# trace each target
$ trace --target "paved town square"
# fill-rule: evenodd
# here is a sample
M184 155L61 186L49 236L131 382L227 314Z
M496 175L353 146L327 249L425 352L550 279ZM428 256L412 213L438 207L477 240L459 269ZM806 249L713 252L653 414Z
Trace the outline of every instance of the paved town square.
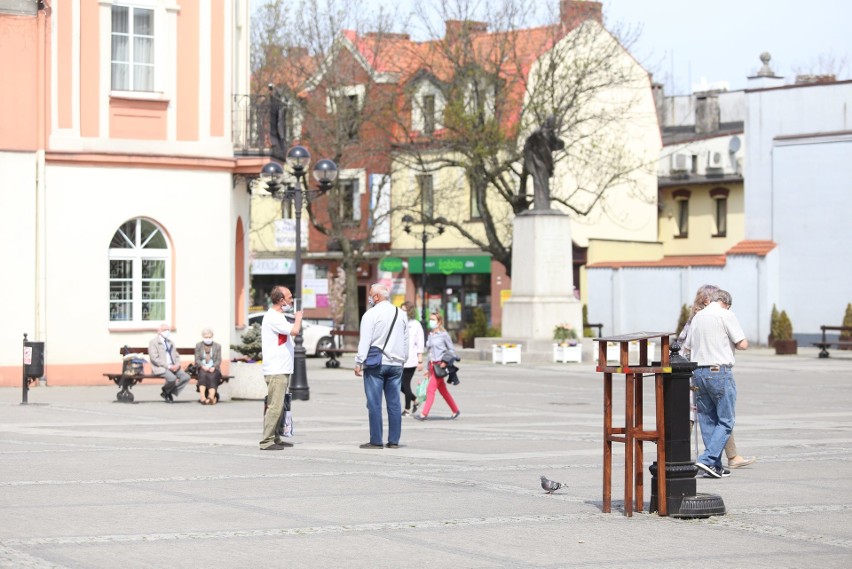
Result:
M310 402L294 402L295 447L279 452L259 452L262 401L225 401L214 407L198 405L190 388L171 406L161 402L158 384L136 386L136 404L115 403L115 387L37 387L29 393L29 406L21 406L21 388L0 388L0 568L262 567L654 567L850 567L852 559L852 352L833 351L831 359L818 359L814 348L800 348L799 355L782 357L762 347L737 355L738 419L735 431L741 454L758 456L758 462L721 480L698 479L698 492L720 493L729 511L726 516L684 521L641 512L628 519L621 514L623 448L616 444L612 514L602 514L602 381L592 364L501 365L463 360L459 386L452 387L462 413L455 421L439 401L425 423L404 417L401 449L363 450L357 446L369 439L363 386L350 369L326 369L320 359L309 359ZM551 496L541 490L540 474L568 485ZM646 468L655 455L651 444L646 449ZM650 476L646 476L645 504L650 499Z

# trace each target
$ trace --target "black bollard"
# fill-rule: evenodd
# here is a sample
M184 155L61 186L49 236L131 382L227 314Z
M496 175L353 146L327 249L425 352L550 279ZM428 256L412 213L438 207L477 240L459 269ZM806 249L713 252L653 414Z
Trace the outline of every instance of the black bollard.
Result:
M666 496L669 516L687 518L698 518L725 514L725 507L720 495L697 494L695 477L698 469L692 459L691 446L690 401L690 379L697 364L689 361L679 354L680 345L675 342L670 348L672 372L664 376L664 395L666 462ZM656 478L658 465L655 461L650 467L652 477L650 511L657 511L658 505Z

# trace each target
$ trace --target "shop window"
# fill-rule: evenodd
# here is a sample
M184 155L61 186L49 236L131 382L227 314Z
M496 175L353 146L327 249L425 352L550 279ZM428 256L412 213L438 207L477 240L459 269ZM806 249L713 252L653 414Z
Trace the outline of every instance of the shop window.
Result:
M421 214L424 219L431 219L434 214L434 196L433 179L432 175L418 175L417 180L421 209Z
M715 203L715 225L716 231L713 237L726 237L727 227L727 222L728 200L729 190L722 188L718 188L711 190L710 195Z
M109 323L140 324L165 321L170 311L168 302L169 271L171 256L167 240L161 228L150 221L142 218L137 218L123 223L113 235L109 248Z
M155 90L155 55L154 10L128 6L112 5L111 10L111 86L112 90L151 92Z

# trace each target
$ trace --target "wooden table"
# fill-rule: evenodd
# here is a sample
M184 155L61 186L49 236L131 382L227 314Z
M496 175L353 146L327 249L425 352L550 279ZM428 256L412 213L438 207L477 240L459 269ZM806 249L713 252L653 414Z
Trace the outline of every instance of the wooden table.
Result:
M635 496L635 511L642 512L644 503L644 441L654 441L657 445L657 463L664 466L658 469L657 479L658 483L657 496L666 497L665 454L665 428L663 394L663 376L671 373L668 332L635 332L637 333L593 339L599 343L597 371L604 373L604 427L603 512L611 513L612 446L614 442L625 443L624 489L624 514L631 518L634 510L633 502ZM625 425L621 427L612 427L612 384L613 374L625 374ZM655 382L656 424L654 430L646 430L643 423L643 374L654 374ZM661 362L655 366L648 362L647 353L648 341L659 339L661 350ZM607 352L608 342L618 343L619 355L617 363L613 365L608 364ZM639 341L638 362L629 362L629 343ZM662 516L668 515L666 500L661 498L658 513Z

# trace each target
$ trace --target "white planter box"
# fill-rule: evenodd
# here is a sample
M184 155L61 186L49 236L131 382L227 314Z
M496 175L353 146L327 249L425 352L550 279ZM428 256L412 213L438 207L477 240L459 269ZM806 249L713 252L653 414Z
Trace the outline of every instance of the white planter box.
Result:
M234 377L227 383L230 387L230 395L231 399L263 400L266 397L268 390L262 371L262 364L256 363L232 362L230 368L230 372Z
M572 346L561 346L558 344L553 344L553 361L562 363L573 362L580 363L582 360L582 348L580 345Z
M492 349L492 362L501 364L516 363L521 364L521 346L517 345L509 347L498 345L494 345Z
M619 350L620 348L620 342L609 342L607 349L607 362L619 362L620 354ZM628 345L628 362L635 365L639 362L639 341L631 341ZM655 344L652 342L648 342L647 351L647 360L649 365L655 358Z

